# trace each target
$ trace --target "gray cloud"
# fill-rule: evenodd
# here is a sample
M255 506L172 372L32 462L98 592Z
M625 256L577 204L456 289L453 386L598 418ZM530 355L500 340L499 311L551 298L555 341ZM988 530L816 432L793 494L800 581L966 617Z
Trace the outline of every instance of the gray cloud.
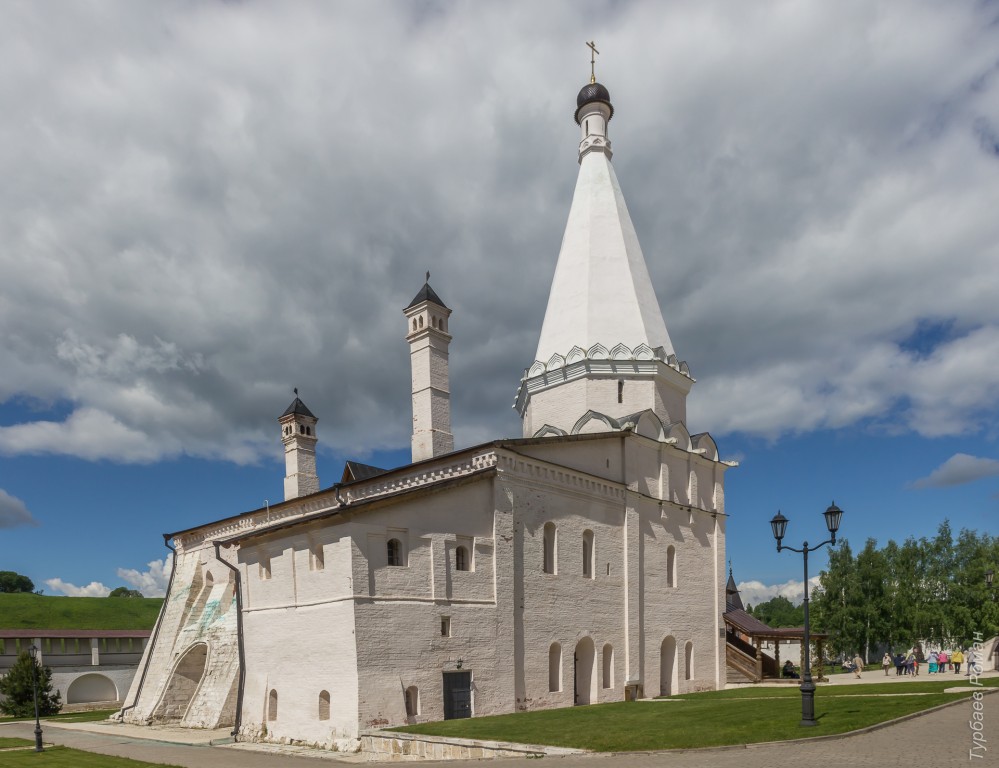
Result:
M914 481L912 485L916 488L945 487L965 484L988 477L999 475L999 460L979 457L958 453L951 457L927 476Z
M451 307L453 419L459 446L520 431L510 406L521 373L532 361L575 177L574 95L589 75L583 40L599 37L598 75L615 100L614 159L675 345L698 379L690 406L691 429L769 435L874 422L883 429L944 436L997 427L999 312L988 276L999 261L997 157L983 138L999 120L995 57L999 34L987 5L927 2L899 6L868 4L602 4L246 4L66 6L55 16L36 4L12 5L0 35L0 173L1 284L0 403L18 397L61 414L0 427L0 455L53 453L139 463L185 454L247 463L278 454L275 422L296 387L320 419L323 442L353 453L407 445L410 426L408 356L402 312L430 268L434 287ZM918 354L904 342L935 319L951 322L952 335Z
M0 529L24 526L36 526L39 525L22 500L9 494L0 488Z

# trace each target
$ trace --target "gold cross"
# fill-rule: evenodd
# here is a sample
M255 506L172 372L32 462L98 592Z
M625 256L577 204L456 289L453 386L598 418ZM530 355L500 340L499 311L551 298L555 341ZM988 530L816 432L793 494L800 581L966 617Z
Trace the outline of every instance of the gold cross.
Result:
M595 76L595 55L600 53L595 46L595 41L591 41L586 43L587 47L591 48L591 84L596 83Z

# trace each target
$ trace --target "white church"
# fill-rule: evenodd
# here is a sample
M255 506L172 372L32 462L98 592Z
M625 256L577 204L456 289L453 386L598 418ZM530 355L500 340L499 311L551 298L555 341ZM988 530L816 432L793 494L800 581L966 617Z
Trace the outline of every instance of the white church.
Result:
M240 740L300 741L336 749L355 749L365 728L614 701L724 687L725 676L725 470L709 434L689 434L685 402L694 380L675 354L614 169L608 125L615 112L607 89L592 79L577 97L579 173L535 357L520 381L515 406L522 418L523 436L455 450L451 433L448 359L451 311L427 282L404 311L404 333L412 354L412 463L389 471L348 461L341 481L322 489L316 471L317 419L297 396L279 420L287 467L284 502L164 536L176 553L167 598L120 717L128 723L171 723L192 728L232 727Z

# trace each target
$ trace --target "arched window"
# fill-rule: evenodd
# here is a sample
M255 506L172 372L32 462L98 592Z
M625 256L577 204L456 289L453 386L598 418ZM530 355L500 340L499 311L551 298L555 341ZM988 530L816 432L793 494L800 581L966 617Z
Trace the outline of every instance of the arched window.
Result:
M268 721L276 721L278 714L278 695L275 689L272 689L269 694L268 699L268 715L267 717Z
M424 326L424 320L422 316L419 319L419 324L420 328L423 328Z
M415 332L418 328L418 324L416 319L414 317L413 322L413 329Z
M458 571L469 571L469 556L468 549L463 546L458 546L455 551L455 569Z
M614 687L613 672L613 649L611 644L605 644L602 654L603 668L603 688L608 689Z
M322 721L330 719L330 695L328 691L324 690L319 693L318 710L318 718Z
M667 578L667 586L672 587L676 587L677 583L676 576L676 550L674 546L670 545L667 550L667 561L666 566L667 570L666 574Z
M588 578L594 578L594 535L592 531L588 529L583 533L582 552L583 560L582 571L583 575Z
M561 645L556 642L551 645L549 651L549 692L556 692L561 690L562 669L561 668L562 662Z
M398 539L392 538L387 543L387 560L389 566L404 566L404 557L401 543Z
M545 573L553 574L557 573L557 532L555 524L550 522L544 525L543 569Z
M408 717L414 717L419 715L419 694L417 686L409 686L405 692L405 699L406 713Z
M685 646L685 679L690 680L695 678L693 667L694 662L693 651L693 643L689 640Z

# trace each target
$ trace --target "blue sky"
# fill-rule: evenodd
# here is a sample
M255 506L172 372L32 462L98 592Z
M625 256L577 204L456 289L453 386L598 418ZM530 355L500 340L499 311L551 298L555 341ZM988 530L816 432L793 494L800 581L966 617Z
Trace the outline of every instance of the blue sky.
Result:
M410 429L408 352L402 311L431 269L433 286L451 308L453 424L458 447L520 433L510 403L534 353L577 170L574 95L590 74L586 40L597 39L597 77L611 90L615 165L675 348L697 380L689 402L689 430L712 432L724 457L742 464L727 474L728 552L748 597L796 591L801 558L775 552L767 521L779 507L790 520L791 543L824 535L821 513L833 498L845 511L841 533L853 544L933 535L940 522L999 534L999 276L998 24L994 3L906 3L545 3L343 3L66 6L57 17L36 4L12 4L0 38L0 243L0 568L24 572L49 594L101 594L122 583L155 595L166 579L161 534L262 506L282 497L282 453L276 421L297 388L320 420L319 474L325 485L339 479L344 457L390 467L407 461Z

